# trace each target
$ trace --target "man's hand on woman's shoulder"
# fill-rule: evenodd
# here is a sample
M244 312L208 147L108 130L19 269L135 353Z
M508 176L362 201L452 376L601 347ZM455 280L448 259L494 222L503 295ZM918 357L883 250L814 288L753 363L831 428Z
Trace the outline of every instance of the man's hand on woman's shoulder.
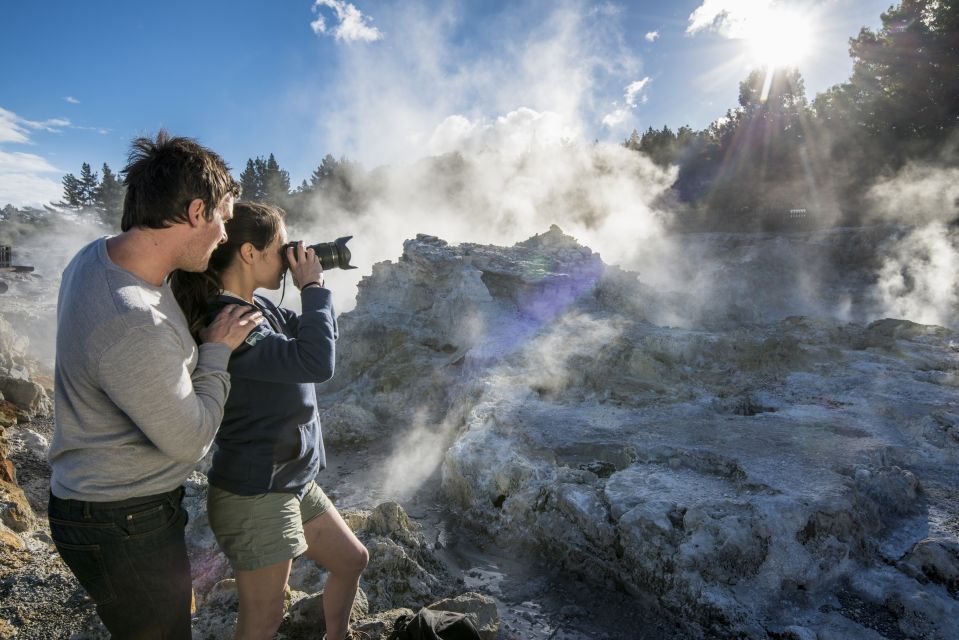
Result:
M264 318L260 311L244 305L238 305L232 304L223 308L209 325L200 332L201 343L224 343L232 350L236 349L246 338L253 329L263 322Z

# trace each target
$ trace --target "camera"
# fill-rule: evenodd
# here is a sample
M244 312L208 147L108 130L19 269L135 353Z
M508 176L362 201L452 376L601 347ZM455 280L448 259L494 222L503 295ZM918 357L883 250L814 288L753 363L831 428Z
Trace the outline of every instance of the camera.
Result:
M351 253L346 244L354 236L348 236L339 238L332 242L322 243L307 245L307 248L312 248L317 256L324 270L328 270L338 268L346 270L351 269L356 269L357 267L350 265ZM281 253L286 268L290 267L287 257L287 249L290 247L296 247L298 241L292 241L283 246Z

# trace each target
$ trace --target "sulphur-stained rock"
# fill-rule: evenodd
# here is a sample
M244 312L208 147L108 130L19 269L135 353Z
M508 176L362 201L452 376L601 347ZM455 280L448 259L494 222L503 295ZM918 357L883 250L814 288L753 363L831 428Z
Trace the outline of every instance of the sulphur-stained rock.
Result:
M472 619L483 640L496 640L500 624L499 616L495 601L491 598L480 593L468 592L452 598L447 598L429 605L429 609L454 612L468 614Z
M422 543L422 538L417 536L413 523L400 505L394 502L386 502L379 505L372 510L362 527L369 533L387 537L411 547L420 547Z
M36 383L29 380L7 377L0 377L0 390L4 395L5 399L27 414L32 415L40 414L45 415L51 413L52 405L43 387Z
M0 480L0 521L12 530L19 533L31 532L35 524L35 518L31 507L21 488L10 482Z
M18 423L18 415L19 413L16 405L9 401L5 400L0 400L0 427L7 428L14 426Z
M25 544L22 538L14 531L9 528L4 524L0 522L0 557L9 550L18 551L25 549Z

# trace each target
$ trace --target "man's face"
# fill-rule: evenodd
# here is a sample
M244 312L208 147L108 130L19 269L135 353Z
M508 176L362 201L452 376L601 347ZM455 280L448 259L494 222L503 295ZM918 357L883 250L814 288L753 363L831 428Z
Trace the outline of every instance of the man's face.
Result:
M188 259L189 265L182 268L188 271L204 271L207 267L211 255L218 245L226 241L227 235L225 230L224 223L233 217L233 211L234 199L232 194L227 194L213 211L212 219L208 220L203 216L195 230L196 234L192 249L189 253Z

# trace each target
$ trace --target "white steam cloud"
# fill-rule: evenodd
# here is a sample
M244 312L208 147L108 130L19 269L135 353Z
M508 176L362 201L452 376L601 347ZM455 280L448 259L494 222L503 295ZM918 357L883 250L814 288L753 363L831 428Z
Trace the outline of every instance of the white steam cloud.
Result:
M934 222L947 222L959 216L959 167L944 167L923 163L911 163L904 168L893 178L878 182L869 190L868 199L873 216L883 220L907 222L913 224L926 224Z
M615 12L585 10L580 4L563 2L533 25L521 24L520 13L507 9L477 28L477 39L490 38L503 45L483 48L480 56L457 39L463 17L454 3L430 8L419 3L381 7L382 19L404 37L389 47L351 47L342 49L342 74L327 86L303 86L297 102L318 105L315 138L340 154L374 168L364 192L372 194L360 214L338 210L335 199L318 198L313 207L322 225L304 231L318 240L354 234L351 246L359 271L330 274L340 312L352 308L356 281L375 262L398 257L402 241L423 232L456 242L511 244L547 230L554 222L612 260L637 251L637 243L660 233L661 224L651 202L671 184L673 175L618 145L592 144L590 133L598 128L613 96L607 93L609 85L623 87L639 77L639 61L624 40L621 23ZM638 88L631 99L640 100Z
M894 245L886 258L879 274L877 292L882 305L882 315L891 317L904 318L924 324L955 326L959 302L959 233L938 222L934 222L914 230Z
M876 294L882 306L882 315L906 318L920 323L955 326L959 304L959 232L948 223L959 220L959 169L915 162L906 166L894 178L876 183L867 194L871 212L879 221L906 223L916 227L887 250L876 287Z
M379 169L370 176L368 207L358 215L336 210L336 203L320 197L313 203L317 215L325 224L307 232L308 237L328 238L354 234L351 246L359 271L332 273L328 279L335 292L337 308L341 311L352 309L356 283L371 263L397 257L402 241L419 233L436 235L452 243L474 242L507 246L547 230L552 223L600 253L608 263L627 264L649 244L661 244L662 220L653 203L672 184L675 174L656 166L645 157L615 144L586 145L570 142L566 135L570 130L557 115L520 109L487 124L473 123L461 116L446 119L431 137L437 148L451 153L413 164Z
M644 37L647 42L654 42L659 39L661 33L657 30L651 31L646 33Z

